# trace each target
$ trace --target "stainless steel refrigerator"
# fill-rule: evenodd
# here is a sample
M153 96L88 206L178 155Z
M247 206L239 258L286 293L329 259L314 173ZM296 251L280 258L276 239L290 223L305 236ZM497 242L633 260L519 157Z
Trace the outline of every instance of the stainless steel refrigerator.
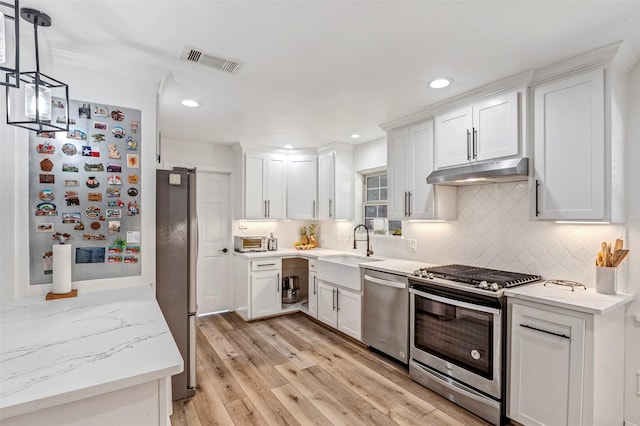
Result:
M196 169L175 168L171 170L156 170L156 296L161 309L184 361L184 371L172 377L172 390L173 400L183 399L194 395L196 386L196 340L195 321L197 308L196 299L197 226L196 203Z

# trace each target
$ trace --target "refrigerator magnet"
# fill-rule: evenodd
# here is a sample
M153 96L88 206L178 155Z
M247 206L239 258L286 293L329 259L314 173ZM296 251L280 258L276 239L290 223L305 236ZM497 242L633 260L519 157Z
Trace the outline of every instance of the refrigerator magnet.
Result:
M138 154L127 154L127 167L130 168L139 168Z
M126 132L123 127L119 126L116 126L112 128L111 132L114 137L118 139L121 139L125 137L126 136Z
M63 153L68 156L72 156L77 154L77 146L72 143L64 143L61 148Z

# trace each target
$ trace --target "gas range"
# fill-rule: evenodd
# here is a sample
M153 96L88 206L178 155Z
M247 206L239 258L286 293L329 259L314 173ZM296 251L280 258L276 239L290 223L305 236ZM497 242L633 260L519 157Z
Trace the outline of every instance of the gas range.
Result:
M528 274L456 264L445 265L418 269L414 271L411 280L418 285L421 283L467 292L495 297L502 297L505 288L541 281L542 277L538 275Z

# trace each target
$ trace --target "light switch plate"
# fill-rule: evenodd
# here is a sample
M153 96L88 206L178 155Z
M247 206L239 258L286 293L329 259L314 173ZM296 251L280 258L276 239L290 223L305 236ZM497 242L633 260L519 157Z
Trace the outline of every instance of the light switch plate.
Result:
M417 251L417 240L415 239L407 239L407 245L409 249L413 251Z
M179 174L175 174L171 173L170 175L169 173L169 184L172 185L180 185L181 183L181 175Z

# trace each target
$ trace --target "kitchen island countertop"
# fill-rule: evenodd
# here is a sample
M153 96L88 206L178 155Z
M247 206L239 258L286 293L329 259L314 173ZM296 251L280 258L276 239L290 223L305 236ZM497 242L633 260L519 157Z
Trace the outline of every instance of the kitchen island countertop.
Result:
M5 419L131 387L170 376L182 372L183 362L149 285L133 287L81 294L75 298L45 301L43 297L34 297L3 302L0 311L0 362L2 366L0 377L0 418Z

